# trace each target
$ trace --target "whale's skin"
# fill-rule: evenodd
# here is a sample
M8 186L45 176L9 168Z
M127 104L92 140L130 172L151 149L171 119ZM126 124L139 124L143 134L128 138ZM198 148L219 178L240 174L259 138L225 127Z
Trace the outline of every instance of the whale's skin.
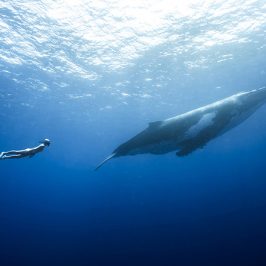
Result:
M104 163L112 158L121 156L141 154L145 153L158 154L162 154L175 151L177 156L186 156L198 148L202 148L211 140L223 134L243 122L249 117L261 106L266 102L266 87L239 93L219 101L174 117L164 120L150 123L147 128L126 142L117 147L110 156L99 165L96 170Z

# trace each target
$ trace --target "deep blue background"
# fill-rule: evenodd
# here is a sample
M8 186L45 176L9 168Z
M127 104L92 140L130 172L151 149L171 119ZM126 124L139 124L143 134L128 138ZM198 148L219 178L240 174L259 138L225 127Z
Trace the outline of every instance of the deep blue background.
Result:
M104 68L88 66L102 77L92 81L80 78L65 72L58 74L46 72L32 64L13 65L0 58L0 151L37 146L39 139L48 138L53 142L44 152L30 159L0 161L0 266L21 265L33 266L84 265L96 266L109 265L215 266L266 265L266 118L266 104L244 123L208 144L205 148L183 158L178 158L172 153L160 156L144 155L125 157L112 160L95 173L94 167L120 144L146 127L149 122L167 118L229 96L240 91L258 88L265 85L265 60L266 56L265 39L265 27L259 31L245 32L248 42L219 43L215 46L191 54L190 49L177 53L170 53L175 48L181 49L188 41L184 38L177 42L170 41L143 51L142 55L119 71L108 71ZM220 24L205 23L204 19L197 22L184 21L184 32L180 32L187 38L199 35L224 24L221 17ZM11 24L24 26L20 18L12 15L14 11L0 9L0 14ZM207 62L192 69L187 68L185 62L190 61L197 65L199 56ZM69 47L60 46L60 33L56 49L72 51L71 42ZM232 59L219 62L220 55L232 54ZM39 90L39 82L46 84L48 90ZM169 28L170 37L177 28ZM0 44L1 51L10 49ZM67 83L66 87L59 87L60 82ZM25 32L32 33L25 27ZM161 56L165 52L170 54Z
M113 148L115 143L103 143L100 137L93 137L93 124L84 129L78 124L62 121L49 109L41 105L39 113L23 114L24 119L16 119L16 123L8 121L1 142L2 149L26 147L42 137L50 137L53 143L47 150L31 159L1 161L0 221L1 245L0 253L1 265L264 265L266 260L265 253L266 244L265 213L266 206L265 189L266 185L265 158L266 140L265 106L247 121L235 129L211 143L204 149L184 158L176 158L174 154L161 156L143 155L118 159L112 161L97 172L92 169L100 159L102 145ZM112 134L123 137L123 132L113 130ZM111 125L107 124L107 133L112 131ZM86 161L95 163L86 165Z

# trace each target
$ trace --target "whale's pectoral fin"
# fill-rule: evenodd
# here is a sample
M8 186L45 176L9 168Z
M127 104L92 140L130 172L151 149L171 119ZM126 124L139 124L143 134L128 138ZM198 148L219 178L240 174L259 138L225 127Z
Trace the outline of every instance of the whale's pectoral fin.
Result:
M202 143L200 143L194 144L196 143L190 144L188 144L184 146L177 152L176 151L176 156L181 157L186 156L198 149L200 149L204 148L204 146L208 143L206 142Z
M215 132L210 134L208 131L209 130L207 127L207 130L200 132L202 133L195 138L182 143L181 148L177 153L176 151L176 156L183 157L181 156L185 156L195 151L195 150L204 148L205 145L212 139L216 136Z
M177 152L176 151L176 156L181 157L187 156L188 155L197 149L197 146L196 148L192 148L184 147L184 148Z

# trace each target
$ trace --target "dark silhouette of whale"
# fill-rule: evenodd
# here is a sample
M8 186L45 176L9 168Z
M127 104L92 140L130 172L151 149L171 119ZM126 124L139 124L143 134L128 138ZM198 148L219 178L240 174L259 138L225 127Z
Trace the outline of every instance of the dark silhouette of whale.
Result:
M211 140L219 136L238 125L250 116L262 105L266 102L266 86L252 91L239 93L232 96L186 113L161 121L151 122L147 128L126 142L117 147L109 157L108 157L96 167L96 170L109 160L116 157L146 153L157 154L162 154L175 151L177 156L186 156L197 149L202 148Z

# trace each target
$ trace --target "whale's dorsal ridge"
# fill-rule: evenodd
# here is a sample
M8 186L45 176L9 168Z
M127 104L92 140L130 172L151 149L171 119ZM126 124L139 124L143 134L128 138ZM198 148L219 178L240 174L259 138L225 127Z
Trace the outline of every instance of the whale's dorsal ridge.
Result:
M157 121L153 122L150 122L149 125L148 129L154 129L158 127L162 124L162 121Z

